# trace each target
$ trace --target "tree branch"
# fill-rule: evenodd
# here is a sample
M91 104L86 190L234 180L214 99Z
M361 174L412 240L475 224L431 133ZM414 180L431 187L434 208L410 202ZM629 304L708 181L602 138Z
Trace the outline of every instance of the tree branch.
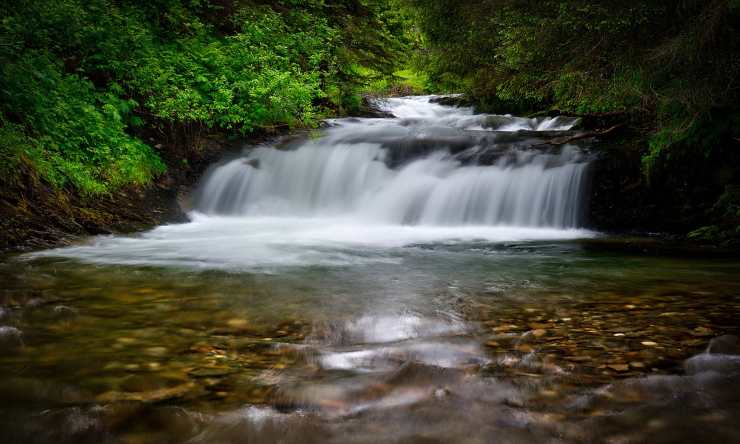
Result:
M567 144L575 141L589 138L600 137L611 133L624 126L624 124L617 124L607 129L602 131L598 131L588 132L572 136L561 140L556 139L552 139L540 145L553 145L558 146Z

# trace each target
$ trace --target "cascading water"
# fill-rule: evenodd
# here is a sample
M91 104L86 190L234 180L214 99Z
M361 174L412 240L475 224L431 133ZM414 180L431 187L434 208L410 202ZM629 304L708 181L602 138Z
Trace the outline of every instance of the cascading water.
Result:
M572 228L580 226L583 179L588 164L583 154L570 145L555 153L526 149L535 131L568 130L575 122L564 119L526 119L507 116L474 115L471 109L446 107L430 102L428 97L391 99L385 109L401 118L337 120L322 138L307 141L296 149L282 150L271 147L260 147L239 158L217 168L207 177L197 200L197 210L207 214L250 216L292 216L309 217L346 216L366 222L431 226L482 225L504 225L530 227ZM527 132L517 140L506 134L517 131ZM391 151L403 160L391 162ZM481 157L491 159L488 164L481 164Z
M566 118L528 119L509 116L475 115L472 109L443 106L432 102L430 97L388 99L382 106L396 118L339 119L328 122L329 127L303 142L253 147L237 158L214 167L204 178L194 197L194 211L190 213L191 223L163 226L133 237L98 237L90 244L37 253L36 256L66 256L98 263L157 265L203 268L266 270L288 266L342 265L399 262L397 248L439 243L480 242L488 243L567 239L592 236L592 232L580 228L584 182L589 157L576 147L543 145L544 139L561 136L576 123Z

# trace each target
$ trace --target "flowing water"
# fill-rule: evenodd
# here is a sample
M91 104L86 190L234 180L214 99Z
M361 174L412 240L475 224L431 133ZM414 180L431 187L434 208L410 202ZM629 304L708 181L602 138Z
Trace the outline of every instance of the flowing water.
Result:
M595 250L586 216L591 156L589 146L545 146L542 141L567 134L576 122L565 118L535 119L484 115L431 103L429 96L388 100L384 107L396 118L333 120L325 129L305 137L245 149L211 168L192 197L190 223L164 226L137 235L97 237L69 247L3 258L0 274L0 442L58 443L296 443L683 442L740 440L740 343L728 334L737 334L740 311L740 262L641 256Z

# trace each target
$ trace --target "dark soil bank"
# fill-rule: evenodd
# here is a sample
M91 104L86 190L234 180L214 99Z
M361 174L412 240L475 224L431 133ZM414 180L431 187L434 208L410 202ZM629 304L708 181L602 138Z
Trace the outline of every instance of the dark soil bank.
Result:
M214 137L202 140L197 148L165 147L159 146L168 167L167 172L150 185L143 187L130 186L107 195L88 197L66 190L57 190L41 180L31 171L18 175L23 178L14 184L4 184L0 192L0 252L21 251L64 245L83 236L116 233L126 233L144 230L163 223L184 221L186 217L181 205L187 193L208 166L220 158L225 151L236 149L238 144Z

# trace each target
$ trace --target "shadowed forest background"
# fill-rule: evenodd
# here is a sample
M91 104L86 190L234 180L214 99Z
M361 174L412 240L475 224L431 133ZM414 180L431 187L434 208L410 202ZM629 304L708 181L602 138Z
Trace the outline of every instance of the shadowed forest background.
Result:
M615 129L603 144L606 161L594 180L605 184L593 221L598 228L621 231L663 231L713 244L733 245L740 234L740 4L737 0L565 1L487 0L480 1L348 0L269 1L195 0L136 1L23 0L2 2L0 29L0 203L4 248L19 247L46 231L92 233L124 228L138 207L122 214L120 209L150 188L170 189L197 176L214 153L232 141L316 126L325 117L368 113L363 97L421 93L464 93L456 102L473 104L479 111L525 115L560 114L582 116L585 130Z

